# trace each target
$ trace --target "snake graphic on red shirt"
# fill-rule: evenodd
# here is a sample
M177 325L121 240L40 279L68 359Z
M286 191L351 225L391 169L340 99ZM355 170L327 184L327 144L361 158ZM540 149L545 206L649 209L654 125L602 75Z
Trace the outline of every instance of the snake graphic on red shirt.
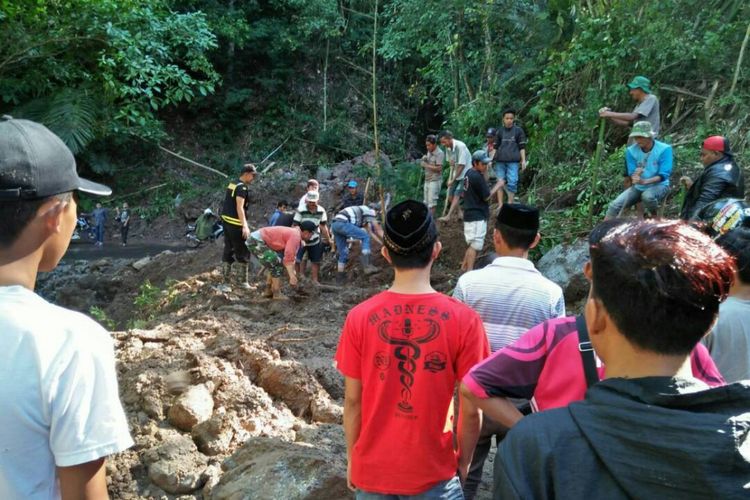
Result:
M412 338L415 333L411 319L406 318L400 331L404 338L397 338L389 334L389 328L393 322L385 320L378 328L379 336L382 340L396 347L394 354L398 361L398 369L400 373L400 380L402 385L401 394L401 400L397 406L403 412L409 413L414 410L410 403L411 395L411 389L415 380L414 375L421 352L420 344L426 343L436 338L440 332L438 323L428 319L423 320L428 324L426 333L420 336Z

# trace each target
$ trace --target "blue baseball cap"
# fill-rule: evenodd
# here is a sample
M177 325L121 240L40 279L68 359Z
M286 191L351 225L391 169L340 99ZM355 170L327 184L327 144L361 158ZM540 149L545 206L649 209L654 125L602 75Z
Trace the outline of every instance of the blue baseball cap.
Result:
M473 161L479 161L483 163L488 164L492 162L492 160L487 154L484 150L478 150L473 153L472 158Z
M358 185L357 181L354 180L350 180L347 185L347 187L352 188L356 188Z

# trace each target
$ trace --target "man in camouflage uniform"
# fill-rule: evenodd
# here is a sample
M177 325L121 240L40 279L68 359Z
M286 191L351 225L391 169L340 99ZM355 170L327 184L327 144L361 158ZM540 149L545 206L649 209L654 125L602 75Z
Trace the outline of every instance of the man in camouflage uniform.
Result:
M245 244L250 254L256 257L267 273L267 285L264 297L279 299L287 298L281 293L281 278L286 268L291 286L296 287L298 282L295 270L295 257L303 241L309 241L317 228L312 221L303 221L298 227L272 226L260 229L251 233Z

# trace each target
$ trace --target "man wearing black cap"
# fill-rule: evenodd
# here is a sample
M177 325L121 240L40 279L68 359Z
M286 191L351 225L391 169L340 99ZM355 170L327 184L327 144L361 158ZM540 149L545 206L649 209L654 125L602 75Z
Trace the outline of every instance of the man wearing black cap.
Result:
M688 190L681 207L680 218L684 220L695 219L702 208L721 198L744 198L745 188L743 170L735 163L728 139L721 136L711 136L704 140L700 155L701 162L705 168L694 183L688 176L681 177L680 181Z
M249 252L245 243L250 234L246 213L249 202L248 186L252 183L257 173L256 167L249 162L243 166L238 179L230 182L227 186L221 216L224 227L224 250L222 258L223 265L222 269L225 285L227 285L232 275L232 265L236 261L234 280L239 286L245 289L249 289L248 276L248 266Z
M464 181L464 193L463 197L464 211L464 232L465 240L468 246L463 259L461 270L466 271L472 270L478 253L482 250L487 230L487 222L489 218L489 204L490 190L485 179L485 174L492 159L482 150L477 150L472 157L472 167L466 174Z
M392 287L353 308L347 316L335 358L338 368L345 377L344 429L346 434L349 487L364 499L374 495L424 495L419 498L461 498L460 477L465 477L473 450L480 427L480 416L475 407L461 399L458 427L458 451L454 449L451 403L456 385L469 368L488 354L488 344L479 316L468 307L435 291L430 284L430 270L441 249L436 227L429 209L423 203L409 200L394 206L388 213L385 221L383 256L394 267L395 275Z
M33 292L38 271L51 272L65 253L76 225L77 191L98 195L111 195L110 188L78 177L74 157L58 137L38 123L2 117L0 121L0 399L4 404L0 419L0 499L107 498L104 460L106 456L126 449L133 444L119 399L112 342L107 331L88 317L50 304Z
M529 250L539 243L539 210L528 205L507 203L502 205L497 217L493 234L495 250L499 257L483 269L468 272L460 278L454 290L454 297L476 310L482 319L493 353L514 342L527 330L548 319L565 316L564 298L560 287L542 276L528 259ZM493 434L500 441L507 432L507 428L485 417L464 490L466 499L473 499L481 481L483 465L490 448ZM525 400L514 400L514 404L524 413L530 413L529 403Z

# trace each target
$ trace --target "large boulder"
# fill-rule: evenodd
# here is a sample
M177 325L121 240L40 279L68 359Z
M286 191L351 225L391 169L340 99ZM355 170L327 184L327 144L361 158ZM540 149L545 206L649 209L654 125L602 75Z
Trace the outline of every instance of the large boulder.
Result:
M206 386L202 384L191 387L178 397L170 409L168 415L168 419L171 424L179 429L190 432L194 426L209 419L213 412L214 404L212 394Z
M369 167L374 167L376 164L376 158L374 150L349 160L346 160L334 166L331 170L327 170L321 173L326 177L320 177L321 171L318 172L318 179L324 181L331 179L336 180L340 182L346 180L356 177L355 168L363 164ZM380 156L380 163L383 168L391 168L392 164L389 157L381 151Z
M264 437L257 437L251 439L224 462L222 467L225 471L218 484L212 488L210 500L247 500L259 498L283 498L289 500L337 499L350 498L352 493L347 489L345 454L335 454L323 447L318 447L304 443L292 443Z
M580 239L571 244L561 244L554 247L543 256L537 263L537 269L546 277L557 284L563 289L566 305L572 306L586 297L589 289L589 285L582 271L584 264L589 260L589 252L587 240Z
M147 450L144 454L144 461L148 467L148 477L152 483L168 493L175 494L186 494L202 488L207 479L205 473L207 465L207 458L199 453L194 443L189 437L181 435L174 435L166 439L160 446Z

